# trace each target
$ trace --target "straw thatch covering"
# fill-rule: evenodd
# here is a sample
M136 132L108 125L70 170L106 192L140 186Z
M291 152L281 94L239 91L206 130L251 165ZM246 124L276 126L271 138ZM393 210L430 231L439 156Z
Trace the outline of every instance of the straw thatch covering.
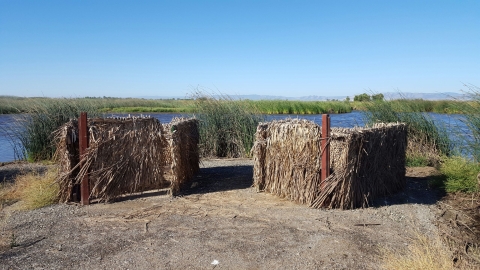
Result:
M376 197L396 192L405 187L405 168L406 126L402 124L377 124L370 128L355 128L351 129L333 128L329 140L331 151L331 167L333 172L321 185L320 181L321 163L321 149L320 145L321 127L309 121L303 120L286 120L260 124L257 129L255 145L252 150L254 158L254 184L259 191L266 191L297 202L307 204L315 208L323 207L349 209L368 206L369 202Z
M266 123L262 123L257 127L256 140L252 150L254 162L254 184L258 190L265 191L304 204L312 204L320 187L320 177L321 161L319 154L321 151L321 127L307 120L283 120Z
M170 124L163 125L167 133L166 137L168 142L170 156L165 158L170 165L171 173L171 179L169 179L172 184L171 189L173 194L177 194L181 189L187 185L189 180L199 171L199 152L198 147L199 139L198 120L194 119L174 118Z
M89 135L89 146L84 158L84 165L79 164L78 147L78 125L76 120L72 120L60 128L55 134L57 143L57 157L60 161L61 166L59 182L61 188L60 197L62 201L72 200L71 194L78 192L77 187L84 175L88 174L91 193L90 197L99 199L103 201L109 201L121 195L135 193L153 189L172 188L172 192L177 192L184 182L198 170L198 152L196 148L198 140L197 120L176 120L175 125L175 130L166 130L158 120L153 118L137 118L110 119L88 119ZM187 154L179 152L189 150Z

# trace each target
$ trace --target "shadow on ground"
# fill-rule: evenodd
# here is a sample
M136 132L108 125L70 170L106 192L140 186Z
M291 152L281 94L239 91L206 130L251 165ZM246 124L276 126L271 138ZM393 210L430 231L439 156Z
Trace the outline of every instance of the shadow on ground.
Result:
M242 189L250 188L253 184L253 166L224 166L218 167L201 168L198 174L190 181L190 185L183 190L180 195L204 194L208 193ZM163 190L148 191L141 193L125 195L115 199L114 201L117 202L123 201L169 194L168 188ZM97 201L93 201L94 204Z
M202 168L198 175L192 181L192 186L184 190L183 195L196 194L203 194L207 193L249 188L253 185L253 166L227 166L225 167L220 167ZM389 205L404 204L422 204L431 205L435 204L445 196L445 192L430 186L429 183L430 176L424 177L407 177L407 186L403 191L393 194L387 194L372 200L370 206L377 207Z
M240 166L226 166L202 168L198 174L191 180L189 186L184 189L180 195L204 194L209 193L226 191L244 189L252 187L253 183L253 166L246 165ZM402 204L420 204L431 205L435 204L443 198L446 194L439 189L433 188L429 185L430 175L425 177L407 177L407 185L404 190L394 194L386 194L386 196L381 196L370 201L369 205L372 207L377 207ZM155 191L145 192L137 194L126 195L116 199L115 201L121 201L168 194L168 190L157 190Z
M431 205L435 204L447 194L445 192L439 189L431 187L429 184L430 177L407 177L407 184L404 190L394 194L386 194L386 196L382 196L377 198L373 200L370 206L377 207L390 205L403 204L422 204Z
M22 162L20 163L13 163L2 166L0 166L0 183L5 182L10 182L14 180L18 175L20 175L32 172L43 174L47 169L47 166L31 164L30 164Z
M250 188L253 184L253 166L227 166L223 167L218 167L202 168L199 173L191 182L191 187L186 189L183 193L183 195L196 194L201 194L213 192L217 192Z

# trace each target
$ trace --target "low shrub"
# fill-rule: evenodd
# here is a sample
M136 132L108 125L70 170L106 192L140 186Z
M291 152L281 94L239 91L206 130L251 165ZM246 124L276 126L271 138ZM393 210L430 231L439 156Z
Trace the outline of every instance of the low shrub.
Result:
M469 193L478 192L478 185L477 176L480 172L480 164L476 162L471 161L462 157L454 156L448 158L444 158L440 166L440 171L442 174L442 176L437 177L433 180L434 185L444 188L446 192L464 192Z

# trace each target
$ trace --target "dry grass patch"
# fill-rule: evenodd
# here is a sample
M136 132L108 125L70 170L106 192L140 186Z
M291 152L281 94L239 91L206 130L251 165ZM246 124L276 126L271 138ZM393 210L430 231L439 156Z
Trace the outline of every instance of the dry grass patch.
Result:
M22 208L26 210L30 210L40 208L58 202L58 195L59 189L58 185L55 181L57 176L57 169L50 168L44 173L32 172L22 175L17 176L17 177L13 183L5 183L0 186L0 203L3 207L14 203L18 201L23 201Z
M387 249L382 250L383 256L383 260L382 264L383 268L391 270L445 270L454 269L452 257L447 247L443 245L442 240L438 237L431 239L419 233L416 233L416 237L412 239L412 240L406 249L400 251Z
M57 169L51 168L44 173L36 172L31 172L17 176L14 182L8 182L0 183L0 210L7 206L15 203L21 201L19 208L26 210L32 210L53 204L58 202L58 195L59 189L58 185L55 181L57 174ZM14 247L17 245L16 240L16 236L13 231L5 229L5 225L11 213L7 211L2 211L0 214L0 252Z

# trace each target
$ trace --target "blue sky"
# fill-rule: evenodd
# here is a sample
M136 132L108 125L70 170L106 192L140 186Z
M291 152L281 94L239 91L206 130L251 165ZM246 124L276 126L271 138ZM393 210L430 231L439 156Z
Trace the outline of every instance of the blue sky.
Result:
M179 1L65 1L40 1L0 0L0 95L67 97L100 96L132 97L139 96L185 96L198 88L230 94L253 94L291 96L321 95L326 96L353 95L367 91L380 92L459 92L465 83L480 86L480 1L286 1Z

